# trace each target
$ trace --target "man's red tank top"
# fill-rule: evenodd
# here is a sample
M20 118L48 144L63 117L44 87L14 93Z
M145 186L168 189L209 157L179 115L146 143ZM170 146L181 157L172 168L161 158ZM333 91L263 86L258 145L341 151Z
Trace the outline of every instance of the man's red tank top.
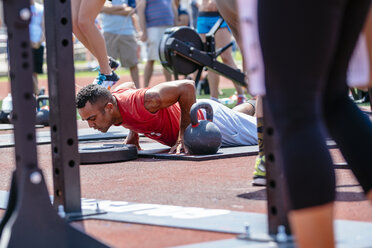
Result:
M168 146L174 146L178 138L180 121L180 108L178 103L172 105L166 108L160 110L155 113L149 112L144 106L144 99L145 93L148 88L142 89L121 89L112 93L116 99L123 121L120 125L133 131L138 133L142 133L146 136ZM204 117L203 113L199 110L198 113L198 119L202 120Z

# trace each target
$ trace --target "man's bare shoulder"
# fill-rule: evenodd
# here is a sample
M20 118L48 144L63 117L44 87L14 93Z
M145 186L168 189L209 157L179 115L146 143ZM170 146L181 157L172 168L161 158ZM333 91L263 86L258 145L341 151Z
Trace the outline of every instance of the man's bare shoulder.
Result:
M161 99L158 91L151 89L146 90L146 91L144 95L144 106L149 112L154 113L158 111L161 104Z

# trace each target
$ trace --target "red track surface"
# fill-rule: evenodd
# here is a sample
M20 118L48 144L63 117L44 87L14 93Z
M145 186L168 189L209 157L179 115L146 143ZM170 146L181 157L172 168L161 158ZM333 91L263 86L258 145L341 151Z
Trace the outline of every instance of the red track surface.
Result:
M217 208L262 213L266 213L266 203L265 188L251 186L252 174L255 160L254 156L197 162L181 161L169 161L153 159L140 159L123 163L92 165L85 165L80 167L81 177L82 197L89 198L117 200L141 203L151 203L209 208ZM167 247L215 240L231 238L235 235L141 225L90 220L83 222L85 229L89 234L111 246L120 247L137 247L144 248ZM363 221L372 221L372 209L369 203L365 199L361 190L349 169L336 169L337 185L336 218ZM1 148L0 173L0 190L9 190L10 176L14 166L14 148ZM49 191L52 192L52 176L50 146L46 145L38 145L39 164L44 173ZM336 163L344 161L338 150L331 150L332 155ZM79 79L79 85L84 85L90 83L92 79ZM162 77L157 76L153 83L161 82ZM222 86L232 87L230 83L222 81ZM79 128L87 127L85 123L79 122Z

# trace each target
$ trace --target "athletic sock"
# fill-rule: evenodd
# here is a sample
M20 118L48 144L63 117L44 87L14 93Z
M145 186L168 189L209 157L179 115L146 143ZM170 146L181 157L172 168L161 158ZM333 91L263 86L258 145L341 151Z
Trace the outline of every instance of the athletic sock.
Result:
M241 104L245 102L246 98L244 94L239 94L237 98L237 105Z
M264 156L264 150L263 133L263 123L264 125L263 117L259 117L258 119L257 117L257 132L258 142L259 152L259 156L262 157Z

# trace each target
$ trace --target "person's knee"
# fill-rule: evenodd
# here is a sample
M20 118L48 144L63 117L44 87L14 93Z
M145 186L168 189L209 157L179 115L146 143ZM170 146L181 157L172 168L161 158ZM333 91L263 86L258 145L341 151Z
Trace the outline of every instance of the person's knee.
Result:
M130 71L138 71L138 67L136 63L135 65L129 67Z
M236 106L231 110L233 110L237 112L238 112L252 116L254 116L255 112L255 108L253 104L254 103L247 102L245 103L243 103Z
M72 25L73 33L75 34L80 32L80 30L78 24L78 16L72 16Z
M83 32L89 31L88 30L92 27L90 26L94 25L94 22L90 21L90 20L85 18L77 17L77 19L75 23L76 23L77 28Z
M234 67L236 67L234 60L231 54L231 52L232 51L229 50L225 51L225 52L221 54L221 58L224 63L224 64Z

